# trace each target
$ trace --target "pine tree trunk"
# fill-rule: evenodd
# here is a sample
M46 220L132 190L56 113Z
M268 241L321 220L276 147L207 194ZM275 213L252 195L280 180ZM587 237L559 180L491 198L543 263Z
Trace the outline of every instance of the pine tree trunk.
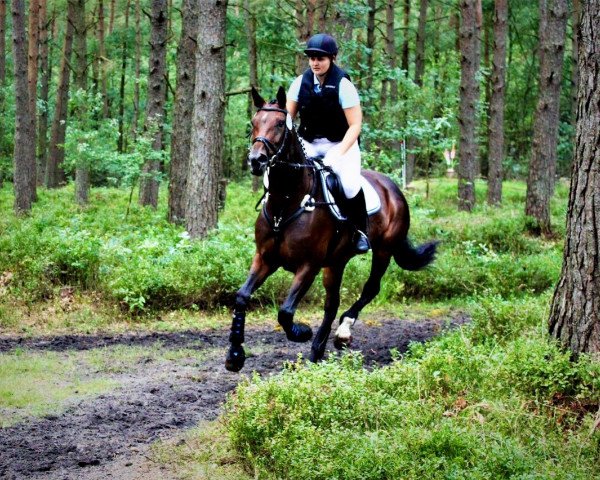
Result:
M140 100L140 90L139 86L140 82L141 62L141 48L142 40L141 27L140 0L135 0L135 45L134 68L134 86L133 109L133 115L131 127L131 134L133 142L136 141L138 130Z
M395 43L395 32L394 28L395 12L395 0L386 0L385 10L386 12L386 24L385 51L387 56L389 69L393 71L397 68L397 59ZM384 110L388 101L388 97L392 104L395 105L397 100L398 88L398 81L394 78L382 80L381 103L381 110Z
M110 114L109 111L109 101L107 91L107 78L105 65L106 59L105 36L104 7L103 0L98 0L98 21L97 30L98 52L98 56L96 60L98 69L100 93L102 94L103 106L102 112L103 118L108 118Z
M588 353L597 356L600 352L600 219L599 211L600 199L600 105L600 44L596 36L600 30L600 4L596 2L582 2L582 13L578 36L580 41L578 55L580 78L579 87L575 152L567 217L567 234L564 250L562 272L554 294L549 320L549 333L572 351L575 357L582 353Z
M508 0L495 0L494 23L494 38L492 76L492 90L490 102L489 143L488 187L487 200L489 205L500 205L502 200L502 166L504 155L504 108L506 65L506 38L508 25L507 21L508 15Z
M53 22L53 20L49 26L47 16L47 0L40 0L39 31L39 40L40 44L39 57L39 74L41 83L39 96L41 103L44 107L39 111L37 142L38 140L37 159L37 181L39 186L44 183L47 160L48 142L47 136L48 124L48 106L50 77L49 48L49 36L48 31Z
M25 26L26 22L24 0L12 0L12 29L14 72L15 104L16 113L15 124L14 153L14 189L15 193L14 210L19 215L30 211L34 197L35 187L35 144L32 140L33 136L28 84L28 74L27 39Z
M196 72L196 57L198 33L198 19L199 13L198 0L184 0L182 15L182 32L177 54L177 80L173 120L173 130L171 148L171 168L170 172L168 218L171 223L185 223L185 197L190 158L190 142L193 108L194 89Z
M424 63L425 51L425 39L427 16L428 0L420 0L420 5L419 18L416 42L415 57L415 83L419 86L423 86Z
M249 72L249 82L252 87L258 89L258 63L257 54L256 31L256 18L254 9L251 0L244 0L244 7L248 50ZM258 176L252 176L252 192L258 192L262 179ZM247 115L250 120L252 118L253 104L251 93L248 93ZM242 170L245 171L248 169L247 157L242 158Z
M409 65L409 38L410 14L411 0L404 0L403 17L403 37L402 56L401 67L405 72L408 77Z
M162 138L163 124L165 120L165 96L166 84L165 80L166 66L167 18L167 0L152 0L151 17L151 31L147 101L145 130L153 133L152 149L158 152L163 149ZM142 171L140 186L139 201L140 205L157 207L158 203L160 161L155 159L146 159Z
M374 61L375 39L375 24L376 4L375 0L368 0L368 6L369 8L367 20L367 71L365 72L366 80L365 86L369 93L373 85Z
M477 105L479 100L479 84L477 78L480 60L480 44L479 40L480 26L478 22L478 0L460 0L461 21L460 30L461 70L459 117L460 132L459 149L458 182L459 210L471 211L475 204L475 187L474 185L477 159L476 124Z
M562 72L567 15L567 0L540 0L541 11L540 16L540 92L535 117L532 147L532 155L527 183L526 206L525 214L531 218L531 231L537 234L551 235L551 229L549 203L554 191L556 164Z
M110 6L109 25L108 31L108 35L111 35L114 29L114 24L116 5L116 0L111 0Z
M0 0L0 86L3 86L6 80L6 0ZM2 100L0 97L0 103Z
M125 90L126 77L128 48L127 47L127 36L124 34L122 45L121 72L119 94L119 112L118 119L119 137L117 141L117 149L119 153L123 153L126 144L125 139L124 116ZM129 16L131 4L131 0L127 0L125 15L125 31L127 32L129 28Z
M32 134L31 141L33 145L34 157L36 153L37 113L37 83L39 70L38 67L39 41L39 13L40 7L39 0L30 0L29 7L29 22L28 33L29 37L28 46L28 81L29 99L30 117L31 125L30 130ZM29 187L32 195L32 202L36 200L37 194L36 190L37 182L37 165L36 168L36 173L30 181L35 183Z
M75 55L74 70L74 79L73 77L75 91L87 92L87 29L85 11L85 0L69 0L73 3L74 13L73 17L74 23L74 29L73 50ZM86 162L76 159L75 180L75 200L80 205L85 205L88 201L90 186L90 175L89 171L90 167ZM77 119L83 119L85 115L85 106L80 104L74 113Z
M572 25L573 32L572 35L572 68L571 83L572 81L571 90L571 105L572 125L576 127L577 99L579 83L578 53L579 49L578 36L580 20L582 9L580 0L573 0Z
M65 141L66 128L67 124L68 104L70 81L70 70L69 65L71 60L73 44L73 16L74 14L72 2L68 2L68 9L65 28L65 36L62 53L54 114L51 130L48 160L46 168L45 183L47 188L56 188L65 183L66 179L65 173L62 167L64 160L65 154L63 146Z
M222 156L224 129L225 85L225 33L227 1L200 0L200 9L203 13L199 23L199 37L196 70L196 78L190 159L190 169L187 185L186 225L188 233L194 238L202 238L212 229L217 226L218 208L218 193Z

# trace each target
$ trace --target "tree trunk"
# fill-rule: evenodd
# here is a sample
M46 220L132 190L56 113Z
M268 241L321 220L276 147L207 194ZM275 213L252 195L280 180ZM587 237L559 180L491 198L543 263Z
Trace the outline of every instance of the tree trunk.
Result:
M111 35L114 29L114 24L116 5L116 0L111 0L110 7L109 22L108 35Z
M14 71L15 103L16 114L15 123L14 154L13 160L14 166L14 189L15 193L14 210L18 215L30 212L35 193L35 145L33 139L28 83L28 74L27 39L25 25L25 11L24 0L12 0L12 28Z
M186 223L189 234L194 238L204 237L209 231L217 226L218 208L218 191L221 168L224 128L225 84L225 33L227 1L200 0L200 9L203 13L199 23L199 39L196 70L196 81L194 97L194 108L191 143L190 168L187 185Z
M365 72L366 78L365 88L370 92L373 85L374 63L375 37L375 24L376 4L375 0L368 0L369 12L368 10L367 29L367 71Z
M415 59L415 83L419 86L423 86L424 63L425 47L425 39L427 16L428 0L420 0L420 6L418 27L416 40Z
M480 16L478 20L478 0L460 0L461 21L460 30L461 70L459 117L460 132L459 149L458 182L459 210L471 212L475 204L475 177L477 157L476 126L477 105L479 100L479 84L477 78L480 60L480 44L479 40L480 26Z
M313 33L316 5L317 0L306 0L306 4L303 0L296 0L295 16L296 20L296 34L299 42L305 43ZM298 52L296 56L296 73L301 74L307 67L306 57L303 52Z
M572 125L576 127L577 99L579 84L578 52L579 50L578 35L582 8L581 7L581 0L573 0L572 32L572 72L571 79L572 83L571 88L571 105Z
M256 31L256 18L253 6L251 0L244 0L244 6L248 49L249 71L249 79L250 85L258 90L258 63L257 54ZM258 192L262 179L258 176L252 176L252 192ZM248 93L247 115L249 119L252 118L253 104L251 93ZM242 170L247 170L247 158L242 159Z
M3 86L6 80L6 0L0 0L0 86ZM2 101L1 97L0 101Z
M196 72L196 59L198 32L198 22L199 10L198 0L184 0L182 15L182 32L177 54L177 80L173 120L173 130L171 148L171 163L169 193L168 220L173 223L185 223L185 197L190 158L190 142L193 108L194 89Z
M38 67L39 41L39 13L40 7L39 0L30 0L29 7L29 24L28 33L29 37L28 46L28 83L29 97L30 119L31 125L30 129L32 136L30 140L33 145L34 157L36 153L37 113L37 83L39 70ZM36 183L30 189L32 196L32 201L36 201L37 172L30 181Z
M167 0L152 0L151 19L151 33L146 114L145 130L153 134L152 148L157 152L163 150L162 139L163 126L165 119L165 96L166 84L165 80L166 66L167 18ZM142 176L140 184L139 203L145 206L157 207L158 203L160 161L156 159L147 159L142 169Z
M124 112L125 94L125 86L127 63L127 56L128 52L127 43L127 35L124 35L122 45L121 72L119 94L119 114L118 119L119 137L117 141L117 149L119 153L123 153L125 146ZM131 0L127 0L125 15L125 32L127 32L129 27L129 17L131 2Z
M140 87L139 89L141 66L141 46L142 40L141 27L140 0L135 0L135 46L134 69L134 86L133 109L133 115L131 127L131 135L134 143L136 140L138 131L139 111Z
M388 59L388 66L393 72L397 66L397 58L395 44L394 15L395 0L386 0L386 4L385 8L386 14L386 26L385 47L386 55ZM394 78L382 80L381 105L382 111L385 110L388 100L388 96L393 106L397 103L398 86L398 81Z
M98 55L96 59L99 77L99 85L103 103L102 113L104 119L109 117L109 101L107 93L107 78L105 64L106 60L105 37L104 7L103 0L98 0L98 22L97 29L98 51Z
M62 166L65 154L64 148L67 120L70 79L70 70L69 66L72 54L73 38L73 15L74 15L72 2L69 2L65 30L65 36L60 67L55 107L53 121L51 127L51 138L49 148L49 155L46 170L45 183L47 188L55 188L65 183L66 177Z
M507 20L508 16L508 5L507 0L495 0L494 21L494 36L492 76L492 90L490 102L488 183L487 202L491 205L500 205L502 200L502 166L504 155L504 107L506 64L506 38L508 26Z
M549 333L572 351L576 358L581 352L598 356L600 349L600 218L598 214L600 202L600 119L600 44L596 38L600 28L600 4L596 2L582 2L582 13L578 36L579 40L578 62L580 75L575 152L567 217L567 230L561 275L554 294L549 320Z
M49 58L49 27L53 26L54 19L49 26L47 16L47 0L40 0L39 31L39 40L40 44L39 57L39 73L41 82L40 95L40 100L43 107L39 113L38 130L37 139L38 143L37 162L37 181L39 185L44 183L47 160L48 141L47 137L48 123L48 106L50 75L51 77Z
M409 63L409 42L410 34L409 36L410 20L410 12L411 0L404 0L404 4L403 9L404 13L403 18L403 37L402 56L401 67L405 72L408 77Z
M75 56L74 73L74 83L75 91L87 92L87 29L85 11L85 0L70 0L74 8L73 13L74 33L73 48ZM87 162L76 159L75 182L75 199L78 205L87 205L90 187L90 175L89 171L90 167ZM74 113L76 117L82 121L86 114L84 105L79 105Z
M530 228L533 233L547 235L551 233L550 213L549 209L550 199L553 194L556 168L556 164L562 72L567 15L567 0L540 0L540 50L541 54L540 65L540 91L535 117L532 147L532 155L527 183L526 206L525 214L531 218Z

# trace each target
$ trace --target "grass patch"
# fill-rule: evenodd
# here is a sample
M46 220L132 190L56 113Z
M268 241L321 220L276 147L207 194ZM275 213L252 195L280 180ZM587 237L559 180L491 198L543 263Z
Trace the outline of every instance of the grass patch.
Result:
M5 427L18 422L26 417L33 416L43 416L60 412L69 401L100 394L114 389L118 384L115 380L105 377L90 376L80 370L78 365L73 356L68 354L60 354L52 352L36 353L18 351L13 353L0 355L0 427Z

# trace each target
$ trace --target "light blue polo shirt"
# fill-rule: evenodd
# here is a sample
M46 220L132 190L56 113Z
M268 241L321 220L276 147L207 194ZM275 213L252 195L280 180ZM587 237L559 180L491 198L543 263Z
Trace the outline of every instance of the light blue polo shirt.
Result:
M359 96L356 88L347 78L343 77L339 86L339 102L342 109L350 108L360 104ZM288 99L298 102L300 88L302 81L302 75L299 75L292 83L288 91L287 96ZM319 82L317 76L313 74L314 80L314 90L317 94L322 90Z

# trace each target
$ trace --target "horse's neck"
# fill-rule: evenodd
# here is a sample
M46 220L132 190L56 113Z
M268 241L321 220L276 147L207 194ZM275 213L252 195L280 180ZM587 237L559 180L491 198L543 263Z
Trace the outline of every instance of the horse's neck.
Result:
M281 197L293 202L298 199L301 200L309 191L311 187L311 180L310 169L305 167L297 168L281 164L271 167L269 175L269 192L271 196ZM287 162L298 165L304 164L306 160L296 132L293 131L292 139L290 145Z

